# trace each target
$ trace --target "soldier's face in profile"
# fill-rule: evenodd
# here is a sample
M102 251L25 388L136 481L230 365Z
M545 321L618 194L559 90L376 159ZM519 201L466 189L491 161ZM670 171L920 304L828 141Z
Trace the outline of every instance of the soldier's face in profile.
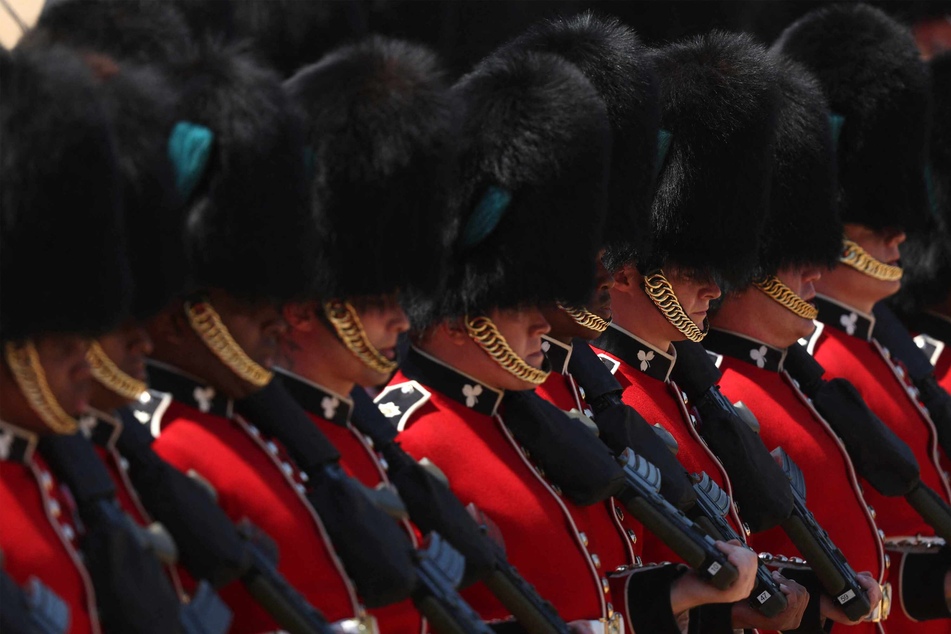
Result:
M409 329L409 320L399 301L397 292L392 294L352 299L352 303L357 313L368 339L375 349L389 360L396 360L396 348L399 335ZM367 386L377 385L386 381L390 377L373 370L347 351L356 363L354 380L358 385Z
M133 319L129 319L117 329L98 338L98 343L111 361L117 365L122 372L135 379L145 382L147 378L145 363L153 348L151 339L144 325ZM109 411L126 404L126 400L95 380L92 395L92 405L103 411Z
M778 347L786 347L811 334L815 327L813 321L800 317L756 289L748 291L761 294L769 301L768 314L764 314L764 319L771 323L775 323L777 335L783 339ZM822 270L819 266L786 267L777 272L776 276L797 295L808 302L813 302L816 293L815 284L822 276Z
M541 368L544 361L544 354L542 350L542 336L550 331L550 327L539 307L521 307L516 309L494 309L487 314L514 352L523 360L534 368Z
M847 265L840 264L833 270L824 274L816 286L819 293L826 295L869 313L875 303L898 292L901 287L901 281L887 281L876 279L860 272ZM881 262L891 265L900 265L900 245L906 240L906 235L903 231L896 229L875 230L867 226L853 223L845 223L845 237L855 242L873 257Z
M40 362L53 395L62 408L70 415L77 416L88 408L93 381L90 366L86 358L89 345L89 339L75 335L56 334L38 337L34 341Z
M704 321L707 317L711 302L721 295L721 289L711 277L689 270L677 267L667 267L664 272L686 314L699 328L704 329Z
M270 302L257 302L253 303L241 300L221 290L215 289L208 292L208 298L211 304L219 314L230 334L249 357L263 367L270 368L275 364L279 350L279 340L288 327L277 305Z

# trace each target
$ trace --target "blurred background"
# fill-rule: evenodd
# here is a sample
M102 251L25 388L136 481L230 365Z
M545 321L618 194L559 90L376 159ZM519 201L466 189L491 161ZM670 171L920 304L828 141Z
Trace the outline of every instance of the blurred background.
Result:
M196 33L231 38L252 37L261 55L285 75L319 58L323 53L347 41L375 32L425 42L441 53L453 71L462 74L494 48L514 36L539 19L591 9L616 16L635 29L648 44L657 44L717 28L752 33L765 43L771 42L791 21L830 0L106 0L125 3L157 1L179 4ZM867 3L879 7L913 28L924 58L951 47L951 0L871 0ZM81 0L0 0L0 37L4 46L11 47L24 27L34 22L45 4Z

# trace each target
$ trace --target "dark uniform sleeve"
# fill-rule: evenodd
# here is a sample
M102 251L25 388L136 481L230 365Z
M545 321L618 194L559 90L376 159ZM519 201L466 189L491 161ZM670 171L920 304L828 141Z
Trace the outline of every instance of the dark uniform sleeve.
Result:
M669 564L660 566L648 566L632 569L611 576L611 584L614 588L619 582L625 585L623 593L626 603L623 609L624 616L632 630L637 633L648 632L652 634L683 634L677 616L673 614L670 599L670 588L677 579L687 572L687 568L682 565Z
M688 634L732 634L735 630L732 625L732 603L717 603L704 605L691 610Z
M798 583L804 587L809 594L808 604L803 614L799 627L793 630L787 630L786 632L797 634L824 634L823 621L820 611L820 599L823 589L815 573L810 570L803 570L785 569L781 571L783 576Z
M901 602L910 617L920 621L951 617L944 591L944 583L945 577L951 567L951 550L947 546L935 553L908 553L902 556L900 584Z

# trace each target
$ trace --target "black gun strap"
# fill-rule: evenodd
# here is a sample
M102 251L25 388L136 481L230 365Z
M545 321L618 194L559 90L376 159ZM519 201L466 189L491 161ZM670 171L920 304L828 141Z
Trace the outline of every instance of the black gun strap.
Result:
M601 360L587 342L576 338L573 342L572 353L568 366L570 374L584 390L586 400L591 404L608 395L621 393L623 389L619 382L604 365Z
M325 465L339 461L341 455L311 420L305 411L293 398L279 380L275 379L263 388L246 398L234 402L237 411L266 435L278 439L283 445L300 468L306 473L311 474L316 473Z
M373 400L362 387L358 386L349 394L354 404L354 410L351 422L359 431L369 437L377 448L381 447L395 440L398 433L397 429L382 415Z
M107 469L97 454L93 445L80 432L69 436L63 435L46 436L41 439L38 449L58 478L68 486L78 505L82 508L87 508L102 500L114 500L116 495L115 486Z
M917 383L921 379L928 375L933 373L934 369L929 359L915 343L913 338L905 326L891 310L882 301L873 307L873 313L876 319L872 336L895 357L904 364L912 380Z

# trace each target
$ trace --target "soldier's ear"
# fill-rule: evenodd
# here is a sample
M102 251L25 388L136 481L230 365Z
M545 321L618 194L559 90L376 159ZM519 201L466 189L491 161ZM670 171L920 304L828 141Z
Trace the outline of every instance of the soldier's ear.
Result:
M146 329L154 344L160 344L165 343L173 345L181 345L185 338L185 329L190 327L183 312L183 303L176 300L173 304L149 319L146 324Z
M615 286L615 290L623 292L630 292L641 289L643 277L637 268L635 264L625 264L619 268L614 274Z
M317 325L318 318L316 312L318 308L317 301L312 301L295 302L291 302L284 305L282 310L283 316L289 327L294 330L305 332L312 332Z
M455 317L443 320L437 327L444 332L452 343L458 346L465 344L469 338L462 318Z

